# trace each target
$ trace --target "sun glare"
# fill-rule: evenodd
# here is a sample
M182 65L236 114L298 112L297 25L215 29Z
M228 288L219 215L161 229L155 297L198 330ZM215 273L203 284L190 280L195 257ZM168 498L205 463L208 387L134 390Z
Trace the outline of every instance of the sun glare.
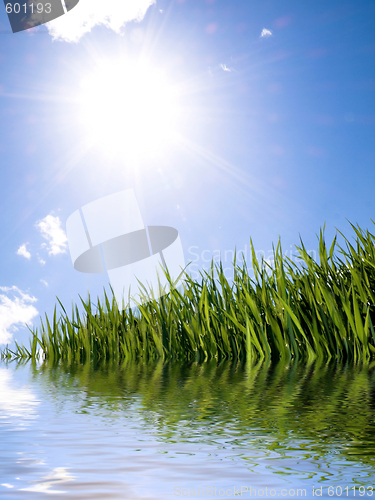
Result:
M157 153L173 140L177 117L177 96L175 90L158 71L150 67L135 65L128 62L118 62L103 65L94 72L82 80L79 111L81 120L90 143L100 147L111 154L119 154L127 156L142 156Z

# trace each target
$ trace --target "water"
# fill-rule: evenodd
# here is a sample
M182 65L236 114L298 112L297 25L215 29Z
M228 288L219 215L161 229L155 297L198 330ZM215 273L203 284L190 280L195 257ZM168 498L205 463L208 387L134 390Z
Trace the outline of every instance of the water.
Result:
M371 497L375 481L375 371L371 366L313 365L309 367L299 364L242 366L226 362L219 365L213 362L186 366L176 364L79 366L20 365L0 363L0 499L144 499L157 500L185 498L346 498Z

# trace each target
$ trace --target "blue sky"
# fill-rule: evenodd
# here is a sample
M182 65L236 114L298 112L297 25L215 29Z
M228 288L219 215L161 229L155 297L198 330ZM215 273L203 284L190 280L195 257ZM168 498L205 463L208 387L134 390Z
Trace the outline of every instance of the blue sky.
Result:
M25 342L29 334L23 323L39 324L39 315L52 314L57 295L68 308L82 296L102 297L107 276L78 273L72 266L65 234L65 221L78 207L126 188L134 188L145 224L169 225L179 229L186 262L193 261L191 273L207 265L211 257L220 254L229 268L234 247L249 254L249 237L267 258L279 236L288 255L301 236L309 249L316 249L316 234L325 222L327 239L333 238L336 228L351 236L348 220L370 230L375 216L374 178L375 150L375 4L371 1L281 2L274 0L187 0L183 1L149 0L82 0L68 15L36 30L12 34L5 10L0 7L0 228L0 344L13 339ZM83 81L95 86L108 62L132 78L133 70L143 63L145 115L155 107L148 96L160 104L151 124L162 147L154 149L151 135L137 128L129 140L129 117L107 124L108 115L97 116L97 131L116 137L115 153L90 136L91 119L82 119L83 102L87 97ZM104 82L108 95L93 94L91 109L115 108L111 78ZM168 129L158 125L169 115L159 107L173 95L175 100L168 104L174 115ZM162 75L163 85L155 85L155 75ZM142 108L142 92L136 104Z

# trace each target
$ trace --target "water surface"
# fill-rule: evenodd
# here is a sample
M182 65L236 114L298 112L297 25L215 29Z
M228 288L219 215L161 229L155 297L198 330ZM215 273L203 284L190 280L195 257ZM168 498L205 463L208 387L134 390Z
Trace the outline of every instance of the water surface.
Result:
M184 365L171 363L73 366L0 363L0 499L150 499L155 500L183 498L317 498L338 498L371 497L375 481L375 372L373 367L314 364L308 367L296 363L288 365L243 365L227 362Z

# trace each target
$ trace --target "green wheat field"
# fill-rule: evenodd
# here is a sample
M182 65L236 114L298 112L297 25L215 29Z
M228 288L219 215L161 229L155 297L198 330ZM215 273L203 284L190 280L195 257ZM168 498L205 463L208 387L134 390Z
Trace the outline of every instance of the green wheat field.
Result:
M368 362L375 357L375 236L369 232L351 224L356 236L352 243L342 234L345 244L339 247L336 236L330 245L326 245L323 227L318 236L317 261L308 253L302 241L296 248L299 260L297 264L283 254L280 241L274 249L272 266L262 258L257 260L252 241L252 273L246 263L233 258L233 281L229 282L225 276L222 263L211 262L211 271L201 271L199 280L194 280L185 273L183 286L173 290L158 300L152 300L142 305L135 311L128 309L120 311L112 294L111 300L104 290L104 300L93 304L90 299L82 300L83 314L74 304L70 317L58 298L61 311L60 317L55 306L53 318L44 317L39 328L33 329L29 348L16 344L14 351L6 347L1 353L1 359L44 359L54 362L59 361L85 363L89 361L160 360L198 361L231 359L239 361L282 360L288 363L291 359L304 361L325 360Z

